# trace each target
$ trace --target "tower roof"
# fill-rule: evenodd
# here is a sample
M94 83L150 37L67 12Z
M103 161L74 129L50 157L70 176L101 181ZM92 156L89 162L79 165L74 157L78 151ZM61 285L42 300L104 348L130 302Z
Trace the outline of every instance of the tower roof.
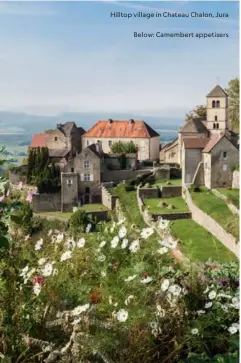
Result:
M182 133L206 133L207 131L207 129L203 123L201 118L192 118L186 122L180 129L179 132Z
M221 86L217 85L211 90L212 91L208 93L207 97L228 97L227 93L225 92Z

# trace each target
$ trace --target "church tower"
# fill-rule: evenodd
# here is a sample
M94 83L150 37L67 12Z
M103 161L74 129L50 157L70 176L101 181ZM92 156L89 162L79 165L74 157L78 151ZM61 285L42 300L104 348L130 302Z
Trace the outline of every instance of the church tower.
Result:
M206 128L213 134L224 134L228 127L228 96L226 92L218 85L207 95L207 111Z

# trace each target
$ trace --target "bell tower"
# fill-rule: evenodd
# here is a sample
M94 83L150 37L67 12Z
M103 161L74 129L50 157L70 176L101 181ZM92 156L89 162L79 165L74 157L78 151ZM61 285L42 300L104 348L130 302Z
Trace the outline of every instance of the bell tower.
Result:
M217 84L213 89L207 96L207 111L206 128L213 134L224 134L228 127L228 96L226 92Z

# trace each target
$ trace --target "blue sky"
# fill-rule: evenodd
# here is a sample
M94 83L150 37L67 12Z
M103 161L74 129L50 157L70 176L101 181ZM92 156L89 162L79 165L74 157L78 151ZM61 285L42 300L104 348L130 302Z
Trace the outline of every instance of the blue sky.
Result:
M205 96L216 84L219 76L219 83L225 87L230 79L239 76L238 2L118 2L99 1L99 2L0 2L0 109L42 114L56 114L64 111L101 112L124 112L137 113L141 115L182 116L194 106L205 102ZM148 12L164 11L179 12L228 12L230 17L226 19L181 18L127 19L110 18L110 12ZM133 38L133 31L142 32L216 32L229 33L230 38L211 38L207 40L191 39Z

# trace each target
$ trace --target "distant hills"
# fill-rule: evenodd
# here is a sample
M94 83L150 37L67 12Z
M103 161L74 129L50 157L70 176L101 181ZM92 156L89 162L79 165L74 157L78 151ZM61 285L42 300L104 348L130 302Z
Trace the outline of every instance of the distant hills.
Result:
M5 145L10 143L17 145L29 145L29 144L34 133L43 132L48 129L55 128L57 123L69 121L75 121L77 125L82 127L87 130L97 121L101 119L107 119L111 118L121 120L133 118L134 119L145 120L148 124L159 132L164 132L161 136L161 141L168 141L176 136L176 131L183 122L183 120L171 117L155 116L143 116L124 113L106 114L108 113L85 113L67 112L54 116L47 116L33 115L22 113L4 111L0 111L0 144Z

